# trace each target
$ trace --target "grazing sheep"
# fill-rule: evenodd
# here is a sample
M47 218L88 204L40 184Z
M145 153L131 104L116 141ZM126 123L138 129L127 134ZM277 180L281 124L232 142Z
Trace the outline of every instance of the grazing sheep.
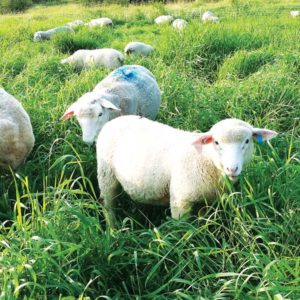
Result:
M222 183L222 177L226 175L234 182L242 172L243 165L250 161L254 149L253 140L260 142L274 138L278 133L266 129L254 128L246 122L236 119L225 119L215 124L210 131L203 133L195 133L179 130L163 124L134 116L123 116L108 123L104 126L97 139L98 180L102 199L107 210L110 222L114 223L114 214L113 209L117 197L120 193L121 188L134 200L141 203L157 205L170 205L172 218L177 218L188 212L194 203L212 199L216 196L217 190Z
M161 16L160 16L155 19L155 23L158 24L166 24L166 23L170 24L174 19L172 16L168 15L163 15Z
M93 143L97 137L104 124L110 120L122 115L131 114L143 116L154 120L159 110L161 97L160 96L160 91L154 76L148 69L138 65L127 65L117 69L112 72L97 85L92 92L85 94L68 108L62 118L65 120L74 115L77 119L82 129L82 138L85 143Z
M67 63L74 65L76 68L81 69L89 68L93 66L105 68L112 69L116 68L122 65L124 61L124 57L121 52L114 49L108 48L102 48L104 49L86 50L78 50L69 57L61 60L62 65Z
M29 116L28 115L19 101L3 89L0 89L0 128L1 132L0 139L0 166L7 168L10 167L15 170L23 163L31 151L35 141Z
M202 21L205 22L211 22L215 23L219 22L219 18L215 16L212 12L208 11L207 11L203 13L202 17Z
M151 54L154 50L155 49L151 46L141 42L131 42L127 44L124 50L125 54L129 55L130 54L142 55L146 56Z
M85 24L91 27L94 27L98 26L103 27L108 26L112 26L113 24L112 20L109 18L104 17L104 18L93 19L89 22Z
M81 20L77 20L67 23L68 26L73 28L74 27L83 26L85 23Z
M292 10L294 11L290 11L290 15L294 17L298 17L300 15L300 11L298 10Z
M186 21L182 19L175 19L172 24L173 27L178 30L182 30L186 28L188 24L187 21Z
M69 32L74 33L74 31L71 27L67 26L62 26L60 27L56 27L46 31L39 31L34 34L34 38L33 39L35 42L45 40L50 40L54 34L61 32Z

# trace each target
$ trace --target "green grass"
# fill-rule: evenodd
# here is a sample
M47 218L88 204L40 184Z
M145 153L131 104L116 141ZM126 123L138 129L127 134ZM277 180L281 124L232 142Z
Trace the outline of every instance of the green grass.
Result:
M0 299L163 299L281 299L300 299L300 125L299 121L300 113L300 20L289 17L289 10L299 9L296 1L230 1L210 2L200 1L194 3L121 7L116 5L88 7L71 4L60 6L37 6L22 14L0 16L0 85L19 99L31 117L37 143L26 163L15 173L0 173ZM95 86L110 71L95 69L79 72L58 62L79 48L111 47L122 51L127 43L135 40L150 43L157 50L148 58L128 57L125 64L140 64L150 69L155 75L163 94L158 120L178 128L205 131L221 118L232 117L242 118L257 127L264 127L279 131L279 135L271 144L257 145L253 161L245 170L238 184L227 186L214 201L195 213L193 218L178 221L171 219L169 209L134 204L127 197L123 197L118 209L119 230L111 231L106 226L97 183L95 149L82 143L80 127L75 120L64 122L59 120L67 106ZM110 29L77 28L75 36L62 34L49 41L34 43L32 38L35 31L61 25L76 19L88 20L101 16L112 17L115 25ZM178 33L168 26L158 27L152 23L154 18L164 12L189 20L188 30ZM198 20L203 11L210 9L222 18L220 24L203 24Z

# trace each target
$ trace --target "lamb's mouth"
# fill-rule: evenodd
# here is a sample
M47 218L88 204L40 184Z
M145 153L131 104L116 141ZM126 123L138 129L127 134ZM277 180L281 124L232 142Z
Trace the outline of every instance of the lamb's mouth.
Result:
M239 176L238 175L236 176L229 176L227 177L231 180L229 181L236 182L238 180Z

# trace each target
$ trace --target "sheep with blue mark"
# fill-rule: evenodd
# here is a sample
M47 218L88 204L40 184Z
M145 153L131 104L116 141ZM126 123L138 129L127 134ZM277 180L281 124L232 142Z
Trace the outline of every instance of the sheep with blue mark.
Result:
M161 96L159 88L154 76L149 70L142 66L136 65L126 65L113 71L96 86L93 91L85 94L81 97L67 109L62 118L65 120L72 116L76 117L82 129L82 138L84 142L91 144L95 141L104 124L113 119L122 115L139 115L151 119L155 119L159 110L161 100Z
M254 150L254 141L260 142L269 140L278 135L275 131L253 127L244 121L236 119L225 119L215 124L207 133L196 133L179 130L163 124L134 116L123 116L105 124L97 139L97 152L98 180L102 198L107 211L108 221L111 226L115 226L115 219L114 208L118 195L124 190L135 202L163 206L170 206L172 217L177 219L190 211L194 203L199 202L211 201L216 195L219 188L223 186L224 176L228 176L229 180L236 181L241 173L244 165L250 161Z

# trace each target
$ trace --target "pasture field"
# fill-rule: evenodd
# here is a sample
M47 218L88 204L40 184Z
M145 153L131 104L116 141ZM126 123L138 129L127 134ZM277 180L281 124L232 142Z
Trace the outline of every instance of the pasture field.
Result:
M85 7L78 4L70 4L34 7L24 13L15 15L0 15L0 85L22 102L31 118L36 139L36 144L28 160L16 173L1 172L0 180L0 299L238 299L300 299L300 110L300 18L292 18L288 11L300 8L296 1L231 1L181 3L164 5L156 4L124 7L115 5ZM244 171L238 183L233 186L230 182L212 203L206 203L206 212L195 212L195 217L178 221L171 219L169 209L136 205L124 196L120 202L118 211L119 229L106 228L96 175L95 148L82 143L80 127L75 120L63 122L60 118L69 104L94 87L110 71L95 69L79 72L69 66L62 65L58 62L77 49L111 47L121 51L129 41L141 41L155 46L155 53L147 58L127 57L125 64L141 64L153 72L163 93L159 121L181 129L206 131L217 121L227 117L241 118L257 127L264 127L278 131L279 135L269 143L258 145L252 162ZM75 35L61 34L49 41L34 43L32 39L35 31L48 29L78 19L86 21L101 16L111 17L114 22L113 28L78 28ZM189 20L188 28L182 33L175 32L171 26L158 26L153 23L154 18L166 13ZM202 24L199 17L208 8L221 18L220 24Z

